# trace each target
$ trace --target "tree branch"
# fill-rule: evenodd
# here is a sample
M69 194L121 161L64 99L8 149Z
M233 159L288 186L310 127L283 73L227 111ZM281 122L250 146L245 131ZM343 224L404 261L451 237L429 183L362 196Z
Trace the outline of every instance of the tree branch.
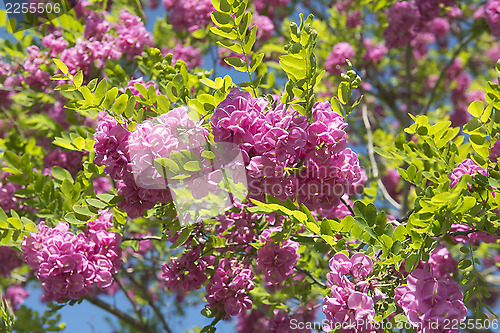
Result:
M453 63L462 49L475 37L475 33L471 33L468 37L464 38L457 47L449 60L446 64L442 69L438 78L430 94L428 101L423 109L421 114L425 115L428 111L435 97L437 92L437 88L438 88L446 73L449 68Z
M140 322L134 318L123 312L114 306L109 304L94 296L84 296L84 299L113 315L121 320L135 328L140 332L147 333L157 333L150 327Z
M327 285L324 283L320 281L316 278L308 271L300 267L297 267L296 265L295 269L299 272L303 273L313 280L314 282L324 288L327 288Z
M368 117L367 111L367 107L364 102L362 105L362 116L364 125L367 132L368 150L369 158L372 168L374 178L379 178L379 173L378 168L375 156L371 126ZM396 209L400 210L401 208L400 204L391 197L386 188L380 179L378 179L378 185L381 190L383 195L389 203L391 203Z
M158 319L161 321L162 325L166 332L171 333L172 333L172 331L165 320L163 315L157 306L155 305L150 296L149 293L144 286L139 283L133 276L132 274L125 269L122 269L133 284L137 286L142 292L148 303L155 313Z

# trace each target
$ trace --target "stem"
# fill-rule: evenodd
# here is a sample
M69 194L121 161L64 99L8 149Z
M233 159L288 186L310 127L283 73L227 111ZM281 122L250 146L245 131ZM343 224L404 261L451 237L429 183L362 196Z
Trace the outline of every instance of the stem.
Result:
M242 50L244 57L244 61L246 65L246 71L248 75L250 81L249 82L253 92L253 97L257 97L257 92L253 84L249 65L248 63L247 54L245 51L243 43L243 39L239 31L237 26L233 26L233 28L236 32L238 36L238 42ZM233 17L234 19L235 14L236 13L232 12Z
M149 333L157 333L150 327L140 322L134 318L123 312L114 306L109 304L94 296L87 295L83 298L96 306L102 309L115 316L124 322L130 325L135 328L140 332Z
M462 49L476 36L472 32L469 36L463 39L455 50L452 56L446 64L441 71L437 81L436 81L435 85L432 90L428 100L425 106L422 111L422 114L425 115L428 111L435 97L437 92L437 88L438 88L446 73L448 69L453 63Z
M351 206L341 197L340 200L348 209L354 218L355 214Z
M156 240L161 241L162 239L162 237L156 236L144 236L142 237L124 237L123 236L122 241L135 241L152 240Z
M324 288L327 288L326 284L322 282L316 278L308 271L300 267L295 267L295 269L299 272L306 274L309 277L317 284Z
M138 287L142 292L148 303L151 307L160 321L161 321L162 325L166 332L171 333L172 333L172 331L165 320L163 315L159 309L154 303L151 299L151 298L148 291L136 280L135 279L132 274L131 274L125 269L123 269L123 270L132 283Z
M368 149L369 157L372 168L374 178L379 178L379 173L377 163L375 157L373 140L370 122L369 122L366 103L362 103L362 116L364 125L367 132ZM401 210L401 205L390 196L386 188L380 179L378 179L378 185L381 190L383 195L389 203L391 203L396 209Z

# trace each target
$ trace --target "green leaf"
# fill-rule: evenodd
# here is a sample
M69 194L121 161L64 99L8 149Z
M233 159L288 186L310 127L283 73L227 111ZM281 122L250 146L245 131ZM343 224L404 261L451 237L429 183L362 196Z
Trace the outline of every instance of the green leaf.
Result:
M54 166L51 170L51 173L54 178L58 180L62 180L67 179L73 182L73 179L69 171L65 169L58 166Z
M156 99L157 104L161 111L166 112L168 112L170 107L170 103L165 95L158 95Z
M238 37L237 33L232 29L231 28L219 27L212 27L211 26L210 31L216 35L220 36L224 38L233 39L237 39Z
M56 65L61 71L63 73L66 75L68 75L68 68L63 62L58 59L55 59L54 57L53 61Z
M246 71L246 62L242 59L238 57L227 57L229 58L225 58L224 61L239 71Z
M133 116L135 110L136 102L136 96L133 96L128 99L126 107L124 113L125 117L129 118Z
M138 91L143 98L147 98L148 96L148 92L144 85L141 84L136 82L135 84L134 82L134 86Z
M342 82L339 84L338 91L338 98L341 103L345 105L349 102L350 94L350 89L347 82Z
M227 13L215 11L211 13L212 20L217 26L222 27L233 27L235 22L234 21L233 17Z
M468 112L474 117L476 118L480 118L483 113L484 109L484 103L481 101L475 101L470 104L468 108Z
M183 229L181 233L178 237L176 241L170 246L171 249L176 248L179 246L183 245L188 239L191 234L191 229L188 227L187 227Z
M202 168L202 166L200 162L198 161L190 161L186 163L185 163L183 168L187 171L194 172L200 171Z
M97 199L92 198L88 198L87 200L86 198L86 202L90 205L99 209L103 209L107 207L108 205L105 203Z
M108 91L107 90L106 97L103 103L103 107L108 110L110 109L115 101L116 97L118 93L118 88L114 87L113 88Z
M292 78L296 81L302 78L306 77L306 61L299 57L292 55L285 55L281 57L279 62L281 67L290 78Z
M154 165L157 171L164 177L166 177L165 172L166 171L167 171L172 175L176 175L179 173L180 169L177 163L171 159L167 158L158 158L154 160Z
M116 100L113 106L113 109L116 114L120 115L124 113L129 98L127 94L121 94Z
M80 88L83 82L83 73L81 70L75 74L74 79L74 84L76 88Z
M488 143L481 135L473 134L471 135L470 135L469 139L474 150L476 152L481 156L487 158L489 157L489 147Z
M108 84L106 79L102 79L97 86L95 91L94 94L94 103L98 105L101 103L104 98L106 94Z

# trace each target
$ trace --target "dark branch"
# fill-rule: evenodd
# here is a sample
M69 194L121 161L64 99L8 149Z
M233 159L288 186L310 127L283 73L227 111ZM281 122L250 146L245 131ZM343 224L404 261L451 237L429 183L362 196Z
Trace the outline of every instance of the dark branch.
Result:
M103 301L96 297L87 295L83 297L91 303L106 311L115 316L124 322L130 325L135 328L140 332L149 333L155 333L153 329L147 325L143 324L134 318L123 312L114 306L107 303Z

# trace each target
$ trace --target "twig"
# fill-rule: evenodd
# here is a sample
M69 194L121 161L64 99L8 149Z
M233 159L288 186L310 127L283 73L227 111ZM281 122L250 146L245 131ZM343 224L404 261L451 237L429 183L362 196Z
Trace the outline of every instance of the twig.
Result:
M124 322L130 325L135 328L140 332L149 333L156 333L152 328L147 325L143 324L134 318L123 312L114 306L109 304L94 296L84 296L84 299L115 316Z
M408 220L410 216L414 211L413 209L411 210L403 217L395 220L401 223L408 221Z
M434 99L437 92L437 89L442 80L443 80L446 73L449 68L453 63L462 49L475 37L475 33L471 33L468 37L464 38L457 47L449 60L446 65L442 69L438 78L431 92L428 100L425 106L422 111L422 114L425 115L428 111Z
M341 197L340 200L348 209L353 216L355 216L355 214L351 206Z
M140 321L144 323L144 319L141 312L142 312L142 310L135 301L131 298L127 292L127 291L121 282L118 278L115 278L115 281L120 288L124 293L126 297L132 305L133 306L135 311L138 315L140 319Z
M152 240L156 240L160 241L164 239L163 238L158 236L145 236L141 237L123 237L122 241L135 241Z
M151 307L162 324L166 332L171 333L172 333L172 331L165 320L163 315L159 309L154 303L151 298L148 291L146 290L144 286L139 283L133 276L132 274L125 269L123 269L123 270L132 283L141 289L148 303Z
M373 140L370 122L369 121L367 111L367 107L364 102L362 105L362 116L364 125L367 132L368 150L369 157L372 168L374 178L378 178L379 174L377 163L375 159ZM390 203L397 209L400 210L401 208L400 204L393 199L389 194L386 188L380 179L378 181L378 185L381 190L383 195L386 199Z
M324 283L320 281L311 274L311 273L304 269L300 267L295 267L296 270L307 275L309 277L317 284L324 288L327 288L327 285Z

